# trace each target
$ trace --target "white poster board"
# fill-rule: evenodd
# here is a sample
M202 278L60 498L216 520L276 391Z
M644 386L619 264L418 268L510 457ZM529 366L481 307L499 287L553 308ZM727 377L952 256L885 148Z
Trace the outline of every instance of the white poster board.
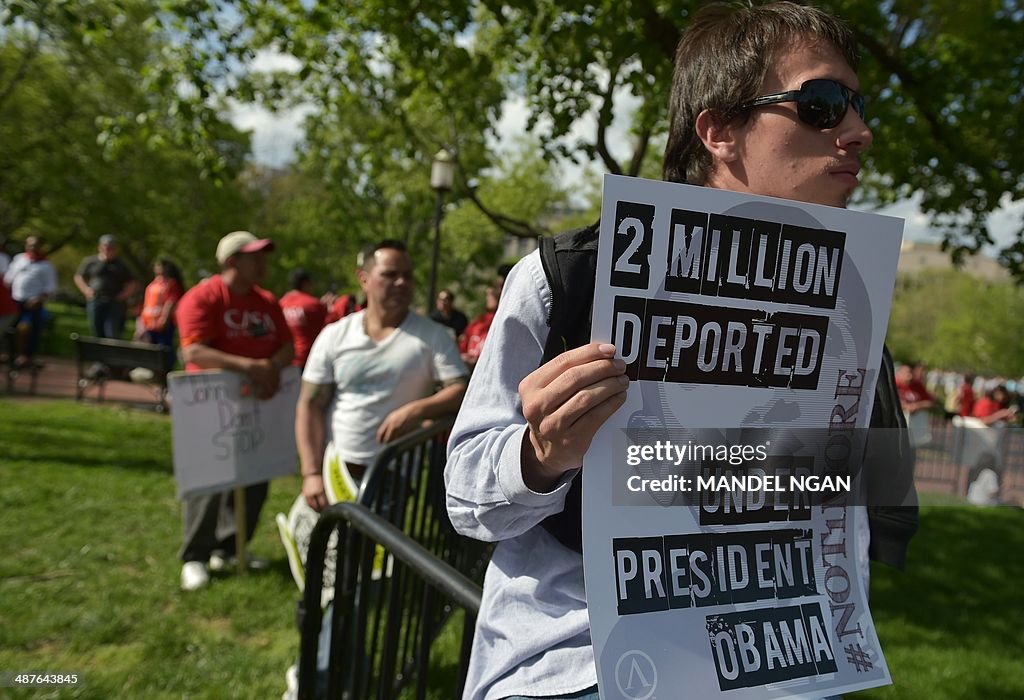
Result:
M242 374L221 370L171 373L167 378L172 401L172 445L178 498L214 493L262 482L295 473L297 461L294 427L295 408L300 388L300 374L297 368L289 367L282 371L279 391L267 401L254 398L250 382Z
M841 443L869 422L904 224L900 219L670 183L605 176L592 339L615 343L631 378L626 404L600 429L583 463L583 522L585 580L601 697L605 700L686 697L706 699L818 698L891 683L866 600L866 510L854 505L858 484L830 484L836 491L814 501L795 484L782 496L772 482L749 483L743 491L704 479L715 474L757 475L766 454L797 463L796 453L817 447L772 446L761 429L813 431ZM723 446L739 466L721 472Z

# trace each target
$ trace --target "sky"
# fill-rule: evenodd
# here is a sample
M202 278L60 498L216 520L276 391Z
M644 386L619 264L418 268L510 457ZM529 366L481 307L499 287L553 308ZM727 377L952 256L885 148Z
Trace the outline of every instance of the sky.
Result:
M303 138L303 121L313 108L306 106L273 113L258 105L236 103L232 107L231 118L236 127L251 131L255 162L274 167L284 166L292 161L295 147ZM905 219L904 237L911 240L937 242L940 236L929 227L927 217L920 210L914 197L875 211ZM614 120L607 133L608 148L619 160L627 160L629 152L628 126L630 116L637 106L636 100L627 94L616 94ZM506 102L497 132L506 135L500 142L491 143L491 147L510 150L520 135L524 134L528 114L525 99L516 98ZM989 225L996 242L1004 245L1011 241L1024 213L1024 200L1011 204L1007 196L1002 207L990 216ZM264 51L257 55L252 65L255 71L284 70L298 70L298 61L290 56ZM590 140L596 128L596 123L592 115L576 124L570 137L586 136ZM565 182L578 182L582 167L569 164L561 168Z

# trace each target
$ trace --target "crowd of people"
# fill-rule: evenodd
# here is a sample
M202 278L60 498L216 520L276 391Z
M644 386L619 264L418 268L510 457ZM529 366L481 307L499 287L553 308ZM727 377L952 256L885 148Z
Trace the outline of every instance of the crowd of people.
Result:
M955 416L977 419L987 425L1016 423L1021 410L1024 406L1024 394L1018 390L1024 389L1024 378L1016 380L1000 376L984 376L973 373L961 373L936 369L930 369L922 362L908 362L897 369L896 380L903 410L910 416L941 411L947 419Z
M90 335L97 338L123 340L132 311L137 311L131 340L162 346L167 352L166 368L168 372L180 363L175 311L187 288L178 264L166 256L153 261L152 278L139 296L140 283L121 255L117 237L107 233L98 240L97 253L83 258L72 278L76 289L84 300ZM24 251L11 258L0 248L0 364L9 364L15 369L43 366L38 357L41 339L52 318L46 306L58 293L58 277L41 237L33 235L24 240ZM302 368L318 333L327 325L366 308L366 298L354 293L316 295L314 280L309 271L300 268L290 272L290 288L278 300L296 342L294 365ZM496 281L486 289L485 311L470 323L461 311L453 308L454 294L446 289L437 295L437 308L429 313L431 319L452 330L464 361L471 367L478 358L509 266L501 267ZM98 364L88 369L91 377L108 370ZM9 330L16 329L7 346L3 343ZM211 275L202 272L199 282L205 282Z

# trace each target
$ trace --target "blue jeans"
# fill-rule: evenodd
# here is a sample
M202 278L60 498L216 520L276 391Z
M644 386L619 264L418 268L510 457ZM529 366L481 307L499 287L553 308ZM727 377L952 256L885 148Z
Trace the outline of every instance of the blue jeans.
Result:
M18 324L26 324L28 327L28 334L26 347L20 352L29 357L33 357L37 352L42 332L50 317L49 313L45 309L41 304L33 309L28 309L25 302L17 302L19 309L18 320Z
M166 353L165 364L165 369L170 372L174 367L177 361L174 345L175 333L176 331L173 325L169 325L164 331L145 331L139 340L164 347Z
M95 337L104 338L121 339L125 321L125 304L119 301L94 299L87 301L86 307L92 333Z

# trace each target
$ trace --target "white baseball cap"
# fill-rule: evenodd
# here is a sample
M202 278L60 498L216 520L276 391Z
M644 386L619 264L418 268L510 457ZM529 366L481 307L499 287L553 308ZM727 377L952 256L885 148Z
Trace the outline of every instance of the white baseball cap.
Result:
M236 231L228 234L219 241L216 252L216 258L219 264L224 265L229 258L239 253L248 253L262 251L270 251L274 249L274 243L269 239L259 239L253 234L247 231Z

